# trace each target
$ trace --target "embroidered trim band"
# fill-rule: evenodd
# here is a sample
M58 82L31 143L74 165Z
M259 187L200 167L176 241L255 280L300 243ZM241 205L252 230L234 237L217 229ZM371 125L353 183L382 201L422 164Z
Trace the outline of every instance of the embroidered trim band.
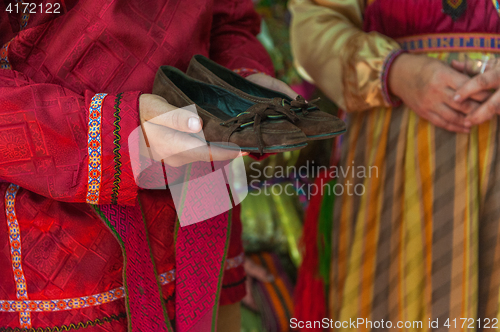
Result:
M1 49L0 50L0 69L6 69L10 70L11 68L8 57L8 52L9 46L12 40L8 41L10 42L5 43Z
M10 250L12 266L16 288L16 296L20 303L21 302L28 301L28 294L26 281L22 267L21 235L19 226L15 210L15 203L17 194L19 189L19 185L10 184L5 195L5 202L7 222L9 233ZM20 312L19 317L21 328L31 328L31 316L29 312Z
M115 110L114 117L115 119L114 124L115 128L113 132L115 137L113 142L115 147L113 150L114 154L114 170L115 170L113 186L111 198L111 204L117 204L118 197L120 186L121 181L120 177L122 173L121 170L122 162L121 164L120 143L121 138L120 133L121 128L120 123L121 119L120 114L121 111L120 106L123 93L120 93L116 96L114 108Z
M120 287L110 291L83 297L54 300L26 300L20 301L4 300L0 300L0 312L18 312L22 313L39 312L46 312L61 311L77 309L81 309L89 307L96 306L115 301L124 297L125 295L124 287ZM159 275L159 278L161 285L165 285L175 280L175 269Z
M87 199L87 203L95 205L99 203L99 198L101 186L102 166L102 139L101 135L102 123L102 106L103 100L107 94L102 93L100 94L96 94L92 99L89 110L88 139L88 178Z
M497 34L455 34L452 33L448 34L436 34L420 35L400 38L396 40L401 46L401 48L413 53L442 52L478 51L500 53L500 36Z
M20 30L24 30L27 26L30 16L30 9L29 11L27 7L23 7L25 8L22 8L23 13L21 17L20 26ZM16 2L17 3L29 5L29 3L26 3L22 0L15 0Z
M107 303L123 298L125 296L124 291L124 287L120 287L109 291L89 296L74 298L51 300L20 300L16 301L10 300L0 300L0 312L17 312L24 313L54 311L60 311L78 309L101 305ZM176 280L175 268L158 276L161 285L166 285ZM228 270L242 265L244 258L244 253L242 253L237 256L227 260L225 269Z
M0 328L0 332L57 332L84 329L89 327L93 327L99 325L104 325L105 323L109 323L114 321L118 321L126 318L127 317L126 313L122 313L118 315L107 316L100 319L98 318L92 321L82 322L75 324L74 323L67 325L63 325L59 327L33 328L25 329L27 328L9 328L11 327L4 328Z

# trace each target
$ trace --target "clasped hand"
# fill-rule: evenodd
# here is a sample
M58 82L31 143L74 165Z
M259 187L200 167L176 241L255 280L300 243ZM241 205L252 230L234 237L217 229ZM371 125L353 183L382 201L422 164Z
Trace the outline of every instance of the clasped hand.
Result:
M461 133L469 133L472 127L492 119L495 114L500 114L500 66L495 62L488 65L485 72L472 77L464 73L466 67L464 62L454 61L450 66L438 60L421 55L402 54L395 61L389 75L389 87L392 93L400 98L406 105L420 116L438 127L451 131Z

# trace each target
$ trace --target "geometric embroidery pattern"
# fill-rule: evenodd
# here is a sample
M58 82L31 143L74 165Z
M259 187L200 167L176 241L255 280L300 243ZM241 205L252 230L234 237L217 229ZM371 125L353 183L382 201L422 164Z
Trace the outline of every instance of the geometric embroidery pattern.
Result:
M88 296L75 298L52 300L30 300L26 299L12 300L0 300L0 312L18 312L21 314L28 314L31 312L60 311L78 309L101 305L107 303L123 298L125 295L124 287L120 287L110 291ZM241 254L233 258L226 260L226 265L225 269L228 270L242 265L244 258L244 253ZM161 285L165 285L175 281L175 268L158 276Z
M96 306L115 301L124 297L125 293L124 287L120 287L109 291L89 296L74 298L54 300L20 300L16 301L8 300L0 300L0 312L18 312L22 313L56 311L79 309ZM159 275L160 284L165 285L175 280L175 269Z
M21 30L25 29L28 23L30 16L30 11L28 10L28 6L24 7L25 6L21 6L22 13L20 25L20 30ZM23 0L16 0L17 3L25 4Z
M410 52L417 53L442 52L468 52L472 51L477 52L485 52L500 53L500 38L496 34L478 33L465 33L463 34L429 34L398 38L396 41L400 44L401 48Z
M88 177L87 196L86 201L90 204L97 205L99 201L100 190L101 186L102 164L102 139L101 135L102 123L102 107L103 99L108 94L102 93L94 95L91 101L89 111L88 138Z
M121 130L120 123L121 119L120 114L121 109L120 108L121 100L123 93L120 93L116 96L114 108L115 109L114 118L115 118L114 125L115 127L113 132L114 134L114 140L113 142L115 146L113 150L114 154L114 170L115 170L113 186L111 198L111 204L117 205L117 203L121 180L120 178L121 174L121 168L122 164L120 160L121 159L120 148L120 139L121 141L120 130Z
M11 42L12 41L10 41L3 45L3 46L0 50L0 69L6 69L10 70L11 68L8 58L8 48Z
M19 189L19 185L10 184L6 192L5 198L6 214L9 233L9 238L11 258L12 266L16 288L16 293L17 299L21 302L28 301L28 294L26 281L22 267L22 262L21 241L20 230L15 210L15 201L17 193ZM31 328L31 316L29 312L20 312L20 324L21 328Z
M22 329L9 327L5 328L0 328L0 332L58 332L85 329L85 328L103 325L106 323L110 323L114 321L118 321L126 318L128 316L124 313L116 315L115 314L101 318L97 318L94 320L90 320L85 322L73 323L66 325L58 326L54 327Z

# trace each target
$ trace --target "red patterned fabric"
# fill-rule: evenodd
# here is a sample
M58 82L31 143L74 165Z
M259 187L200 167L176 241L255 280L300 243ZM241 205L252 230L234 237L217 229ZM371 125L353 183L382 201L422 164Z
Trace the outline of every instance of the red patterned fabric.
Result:
M221 264L225 261L229 232L230 219L227 213L207 220L179 228L176 243L176 270L177 274L176 287L176 321L176 331L205 332L213 331L213 323L216 318L218 308L217 304L220 284L220 272L223 267Z
M245 281L246 277L243 265L243 245L241 239L242 234L241 213L241 205L237 205L232 212L232 220L230 244L228 249L227 260L228 261L235 261L234 267L226 266L226 271L225 271L222 283L222 288L219 305L226 305L238 302L246 295Z
M88 106L95 93L87 91L81 96L69 89L53 84L44 84L36 83L18 71L0 70L0 127L0 178L47 197L67 202L86 202L87 198L88 163L87 144L87 127L89 115ZM105 98L102 107L102 175L99 204L110 203L113 183L113 138L113 114L114 98ZM123 95L121 131L122 147L128 149L127 137L139 124L137 109L138 92L128 92ZM131 205L137 196L137 187L133 178L128 153L124 150L122 164L122 183L118 203Z
M124 256L124 264L126 268L124 272L124 287L127 295L126 299L129 331L139 331L164 332L171 331L169 319L163 301L155 268L148 243L147 233L140 206L138 201L135 206L105 205L96 206L96 210L114 234L121 245ZM187 331L186 328L178 331Z
M134 182L127 153L127 139L130 132L138 126L138 92L151 92L154 75L159 65L173 65L185 70L193 53L207 55L231 69L245 67L272 74L272 67L268 55L254 36L259 28L259 20L249 0L194 1L166 0L148 1L148 6L138 0L90 0L80 2L64 1L68 13L61 15L32 15L26 29L19 32L4 8L4 2L0 2L0 46L14 38L9 46L8 57L12 70L0 70L0 179L20 185L16 200L16 211L20 227L24 271L30 300L59 299L93 295L122 286L123 259L118 242L86 203L88 176L87 134L90 102L95 93L108 93L102 104L102 174L99 204L110 204L115 180L114 144L115 140L114 107L117 94L124 91L121 100L120 142L122 159L118 205L132 205L138 194L142 203L158 274L175 268L173 233L175 213L168 191L139 191ZM60 326L91 320L125 312L123 299L98 306L58 312L31 312L32 327ZM16 300L16 289L11 264L6 214L0 215L0 271L0 300ZM174 318L175 282L161 286L170 318ZM0 327L19 327L18 313L0 311ZM126 319L86 329L88 331L122 331L126 329ZM0 194L4 195L9 184L0 184Z
M500 33L499 15L492 0L467 0L467 9L455 22L452 17L443 12L443 1L427 0L412 1L390 0L375 0L368 6L363 15L365 31L376 31L392 38L398 38L421 34L460 33L481 33L485 32L494 33Z

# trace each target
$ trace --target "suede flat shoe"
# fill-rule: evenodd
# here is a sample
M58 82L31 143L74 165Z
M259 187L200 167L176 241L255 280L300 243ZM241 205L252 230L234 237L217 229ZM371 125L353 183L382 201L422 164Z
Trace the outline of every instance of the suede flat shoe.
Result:
M201 81L219 86L243 98L259 103L269 103L272 99L277 97L283 99L286 106L296 114L299 120L294 124L304 132L308 140L317 140L330 138L346 132L346 124L340 119L332 115L322 111L311 102L307 102L300 96L295 100L284 94L253 83L230 70L201 55L194 55L191 61L186 74Z
M204 139L211 144L231 149L236 145L243 151L250 152L271 153L289 151L304 148L307 140L302 131L291 123L297 120L296 114L282 105L280 98L270 99L268 103L256 103L241 97L230 91L218 86L196 80L188 76L176 68L169 66L161 66L157 72L153 87L153 93L163 97L171 104L177 107L183 107L195 104L197 111L203 122L203 129ZM200 135L192 134L201 139Z

